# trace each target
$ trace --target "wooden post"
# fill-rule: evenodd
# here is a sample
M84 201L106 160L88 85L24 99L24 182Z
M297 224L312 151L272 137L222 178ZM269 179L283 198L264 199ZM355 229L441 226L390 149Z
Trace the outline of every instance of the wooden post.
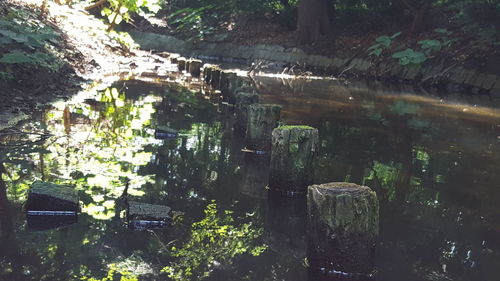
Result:
M40 216L47 215L75 215L76 217L79 207L78 192L69 186L37 181L32 184L28 194L28 199L25 207L28 215Z
M224 101L233 104L235 103L235 99L236 89L238 89L243 84L243 80L240 76L239 78L236 73L227 71L223 71L221 74L220 83L220 89L223 100Z
M379 229L379 205L376 194L369 187L343 182L334 182L318 185L312 185L308 187L307 201L308 213L309 242L308 253L311 270L316 272L339 273L346 275L367 277L372 275L374 271L375 244Z
M203 78L205 83L209 84L211 80L211 74L213 66L209 64L204 64L203 67Z
M180 56L176 54L172 54L170 57L170 62L173 64L177 64L178 60L178 59Z
M270 104L253 104L248 106L247 128L246 135L246 143L249 149L269 152L271 148L272 130L278 126L278 121L280 120L281 106Z
M301 126L282 126L273 130L272 135L272 146L269 188L292 193L305 194L309 185L313 183L314 177L313 162L318 152L319 140L318 130L312 127L300 125Z
M220 83L221 71L222 71L219 67L215 66L212 69L211 74L210 85L211 85L213 89L220 89Z
M156 205L144 203L133 201L128 201L127 217L129 228L141 230L145 230L151 228L161 228L170 225L172 219L170 215L171 209L170 207L162 205Z
M192 59L190 61L188 70L192 77L199 78L201 73L202 60Z
M235 131L240 134L246 132L246 128L248 116L248 106L252 104L258 104L259 100L258 94L254 93L248 93L240 92L235 96L236 104L235 102L236 108L236 114Z
M185 73L189 73L189 72L191 61L190 59L186 59L185 65L185 69L183 69L187 72Z
M177 60L178 71L179 70L181 72L185 70L186 63L186 59L183 57L179 57Z

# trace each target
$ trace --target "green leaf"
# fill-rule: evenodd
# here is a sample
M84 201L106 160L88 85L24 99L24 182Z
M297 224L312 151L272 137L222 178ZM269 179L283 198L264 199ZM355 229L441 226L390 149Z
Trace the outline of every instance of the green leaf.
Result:
M373 55L377 56L378 58L382 52L382 49L380 48L376 49L373 50L373 51L369 53L370 56Z
M379 48L381 45L382 44L379 43L375 44L371 46L367 49L369 51Z

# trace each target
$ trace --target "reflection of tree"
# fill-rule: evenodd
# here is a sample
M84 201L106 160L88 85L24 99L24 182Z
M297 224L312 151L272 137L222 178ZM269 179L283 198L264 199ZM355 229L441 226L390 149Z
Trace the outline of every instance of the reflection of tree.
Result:
M162 270L167 273L169 277L175 280L201 280L210 276L212 272L218 269L229 268L232 264L234 259L239 256L247 253L258 257L266 248L266 246L258 243L257 240L262 234L262 228L257 227L251 222L237 224L232 216L232 211L220 211L215 204L209 204L205 210L205 218L202 220L193 224L191 234L188 240L182 245L171 249L172 255L176 258L174 262Z

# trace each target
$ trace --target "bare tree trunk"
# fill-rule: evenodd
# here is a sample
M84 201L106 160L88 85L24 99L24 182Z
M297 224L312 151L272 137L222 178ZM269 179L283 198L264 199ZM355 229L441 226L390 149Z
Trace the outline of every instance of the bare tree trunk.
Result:
M297 33L300 41L304 43L309 43L317 41L321 37L331 33L332 28L329 15L331 10L328 0L299 0L298 6L298 10Z

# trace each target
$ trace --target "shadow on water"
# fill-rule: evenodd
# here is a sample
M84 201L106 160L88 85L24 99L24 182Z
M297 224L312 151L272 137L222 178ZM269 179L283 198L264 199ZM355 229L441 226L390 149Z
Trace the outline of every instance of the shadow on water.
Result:
M231 108L209 102L201 96L179 87L133 81L120 82L85 99L58 103L34 116L34 120L21 125L18 131L0 136L0 158L3 166L0 190L0 280L102 280L107 276L146 280L364 280L355 276L347 277L339 273L309 273L307 257L307 230L305 198L298 196L288 197L267 192L269 156L242 154L243 138L233 133L234 117ZM282 121L289 124L306 124L319 128L320 152L315 171L315 182L348 181L369 186L376 190L381 204L380 236L376 256L377 273L373 280L496 280L496 269L500 264L500 217L497 205L500 200L500 169L497 164L500 159L500 113L494 110L441 103L433 100L411 96L374 93L362 88L346 88L330 81L280 83L278 79L262 78L257 82L261 103L274 103L283 105ZM29 185L36 180L72 185L79 192L82 210L77 222L67 226L40 221L36 226L47 231L31 231L23 210ZM171 228L137 231L125 228L124 207L120 199L127 182L129 195L137 201L166 205L182 213ZM165 126L179 131L178 137L164 140L154 139L156 126Z

